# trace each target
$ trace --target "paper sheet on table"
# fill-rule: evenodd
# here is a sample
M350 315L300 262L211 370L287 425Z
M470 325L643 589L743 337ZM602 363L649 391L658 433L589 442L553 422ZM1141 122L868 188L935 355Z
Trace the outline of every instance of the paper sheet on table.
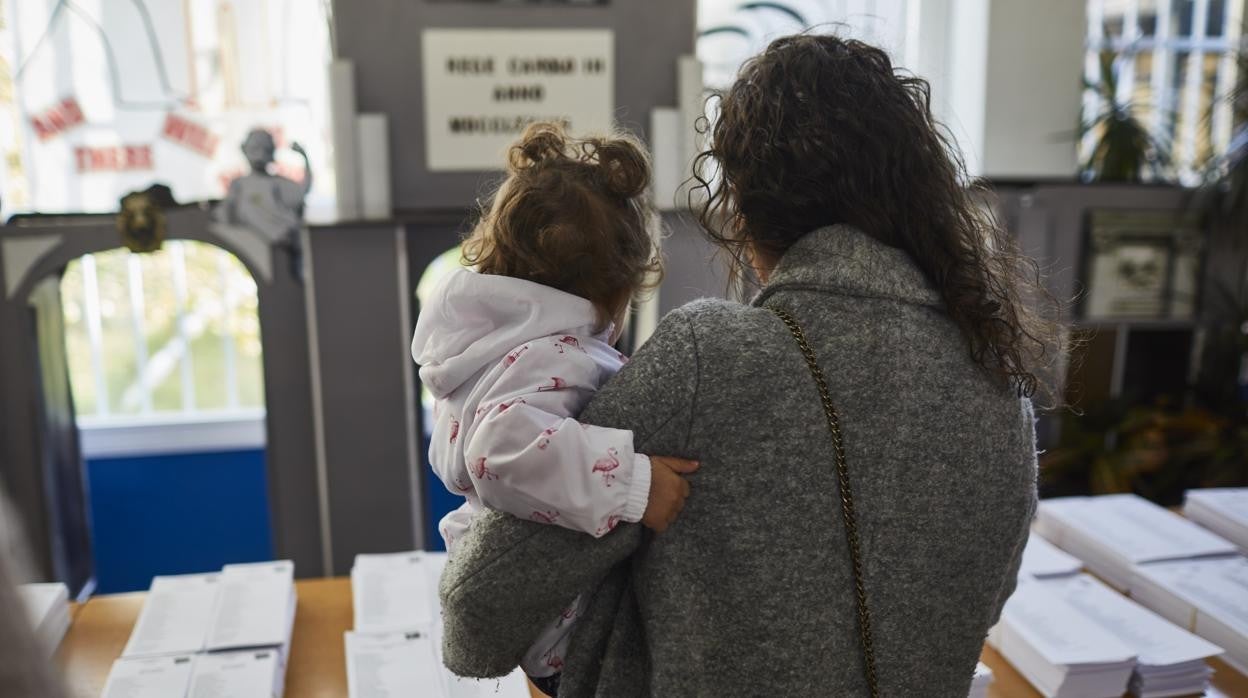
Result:
M383 556L359 556L351 573L355 631L363 633L385 633L409 630L427 630L435 620L435 588L431 584L430 572L422 557L406 554L401 556L391 556L386 560L364 560Z
M501 679L472 680L454 676L441 663L437 649L438 637L424 632L414 632L371 635L349 632L345 636L349 692L350 698L406 698L413 696L456 698L529 698L528 684L522 672L518 670Z
M1248 488L1212 488L1206 489L1189 490L1186 494L1186 501L1198 501L1204 506L1220 514L1242 526L1248 526Z
M1135 573L1170 591L1202 612L1217 619L1242 636L1248 637L1248 557L1158 563L1138 566Z
M187 693L195 659L189 655L120 659L113 663L101 698L183 698Z
M1084 536L1108 546L1118 556L1133 563L1236 553L1234 544L1173 513L1136 495L1124 494L1092 497L1074 497L1044 500L1040 504L1040 518L1052 517Z
M273 698L278 684L278 672L283 671L278 651L272 649L202 654L197 657L191 678L188 698Z
M220 589L206 644L210 650L284 645L289 637L294 602L293 565L290 561L226 565L220 576Z
M416 695L428 696L445 694L440 670L432 650L430 636L426 633L416 632L379 635L363 635L348 631L345 636L347 660L348 691L351 698L405 698Z
M219 588L219 573L171 576L158 576L154 578L135 627L123 652L123 657L133 657L196 652L203 649L206 635L211 624Z
M1029 537L1024 549L1019 574L1034 577L1048 577L1072 575L1082 570L1083 562L1058 548L1034 532Z
M1049 665L1107 664L1127 661L1135 658L1135 652L1115 636L1094 622L1039 580L1021 581L1005 605L999 625L1010 629L1025 640Z
M1205 659L1223 653L1221 648L1177 626L1106 586L1089 575L1082 574L1072 577L1047 579L1037 582L1062 598L1073 608L1114 636L1137 655L1139 664L1151 666L1171 665Z

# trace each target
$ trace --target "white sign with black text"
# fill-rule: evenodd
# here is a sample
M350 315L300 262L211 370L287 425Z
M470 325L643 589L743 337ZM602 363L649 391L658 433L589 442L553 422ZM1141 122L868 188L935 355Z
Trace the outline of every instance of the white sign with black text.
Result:
M506 148L529 123L540 120L561 120L574 135L605 131L613 126L614 96L614 36L610 30L427 29L422 32L422 48L427 166L433 172L497 170L503 166Z

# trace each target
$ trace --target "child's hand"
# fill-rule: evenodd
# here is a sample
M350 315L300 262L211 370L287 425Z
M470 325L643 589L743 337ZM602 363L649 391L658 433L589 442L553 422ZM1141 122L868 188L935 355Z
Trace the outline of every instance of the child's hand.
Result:
M683 507L690 490L689 483L680 475L694 473L700 467L698 462L678 458L651 456L652 474L648 504L641 520L644 525L658 533L662 533L672 524Z

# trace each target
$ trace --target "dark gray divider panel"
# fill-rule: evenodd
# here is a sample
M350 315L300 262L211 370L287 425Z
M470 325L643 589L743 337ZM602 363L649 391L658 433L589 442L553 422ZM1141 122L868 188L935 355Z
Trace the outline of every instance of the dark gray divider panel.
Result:
M652 107L676 105L676 57L694 52L695 0L614 0L606 5L577 7L553 5L535 6L522 3L434 2L427 0L334 0L333 7L338 55L354 61L358 111L387 113L390 121L394 206L400 210L438 209L470 205L479 191L482 173L429 173L426 168L421 52L421 31L426 28L607 28L615 31L615 107L619 124L645 135Z
M404 232L400 223L390 222L372 225L363 223L311 228L310 232L319 353L334 573L348 572L356 554L400 551L419 547L413 523L418 520L418 483L412 483L408 441L408 395L403 380L410 330L402 295L410 292L403 280L400 265L408 261L400 256Z

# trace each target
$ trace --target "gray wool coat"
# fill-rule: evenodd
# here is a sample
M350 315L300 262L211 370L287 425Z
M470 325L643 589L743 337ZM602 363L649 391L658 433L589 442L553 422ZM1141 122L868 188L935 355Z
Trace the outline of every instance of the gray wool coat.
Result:
M444 661L458 675L500 676L512 670L537 632L577 594L586 594L587 607L568 648L560 696L866 696L852 576L840 510L832 449L818 393L793 337L765 304L783 306L803 325L826 375L840 414L859 526L881 693L886 696L965 696L986 634L1011 592L1036 504L1036 459L1032 405L972 363L960 332L943 311L939 296L906 254L845 226L812 231L790 248L752 305L700 300L670 313L629 365L596 395L581 421L633 430L638 452L700 459L686 507L672 528L658 536L632 523L601 539L492 512L480 516L445 571L440 587L445 612Z

